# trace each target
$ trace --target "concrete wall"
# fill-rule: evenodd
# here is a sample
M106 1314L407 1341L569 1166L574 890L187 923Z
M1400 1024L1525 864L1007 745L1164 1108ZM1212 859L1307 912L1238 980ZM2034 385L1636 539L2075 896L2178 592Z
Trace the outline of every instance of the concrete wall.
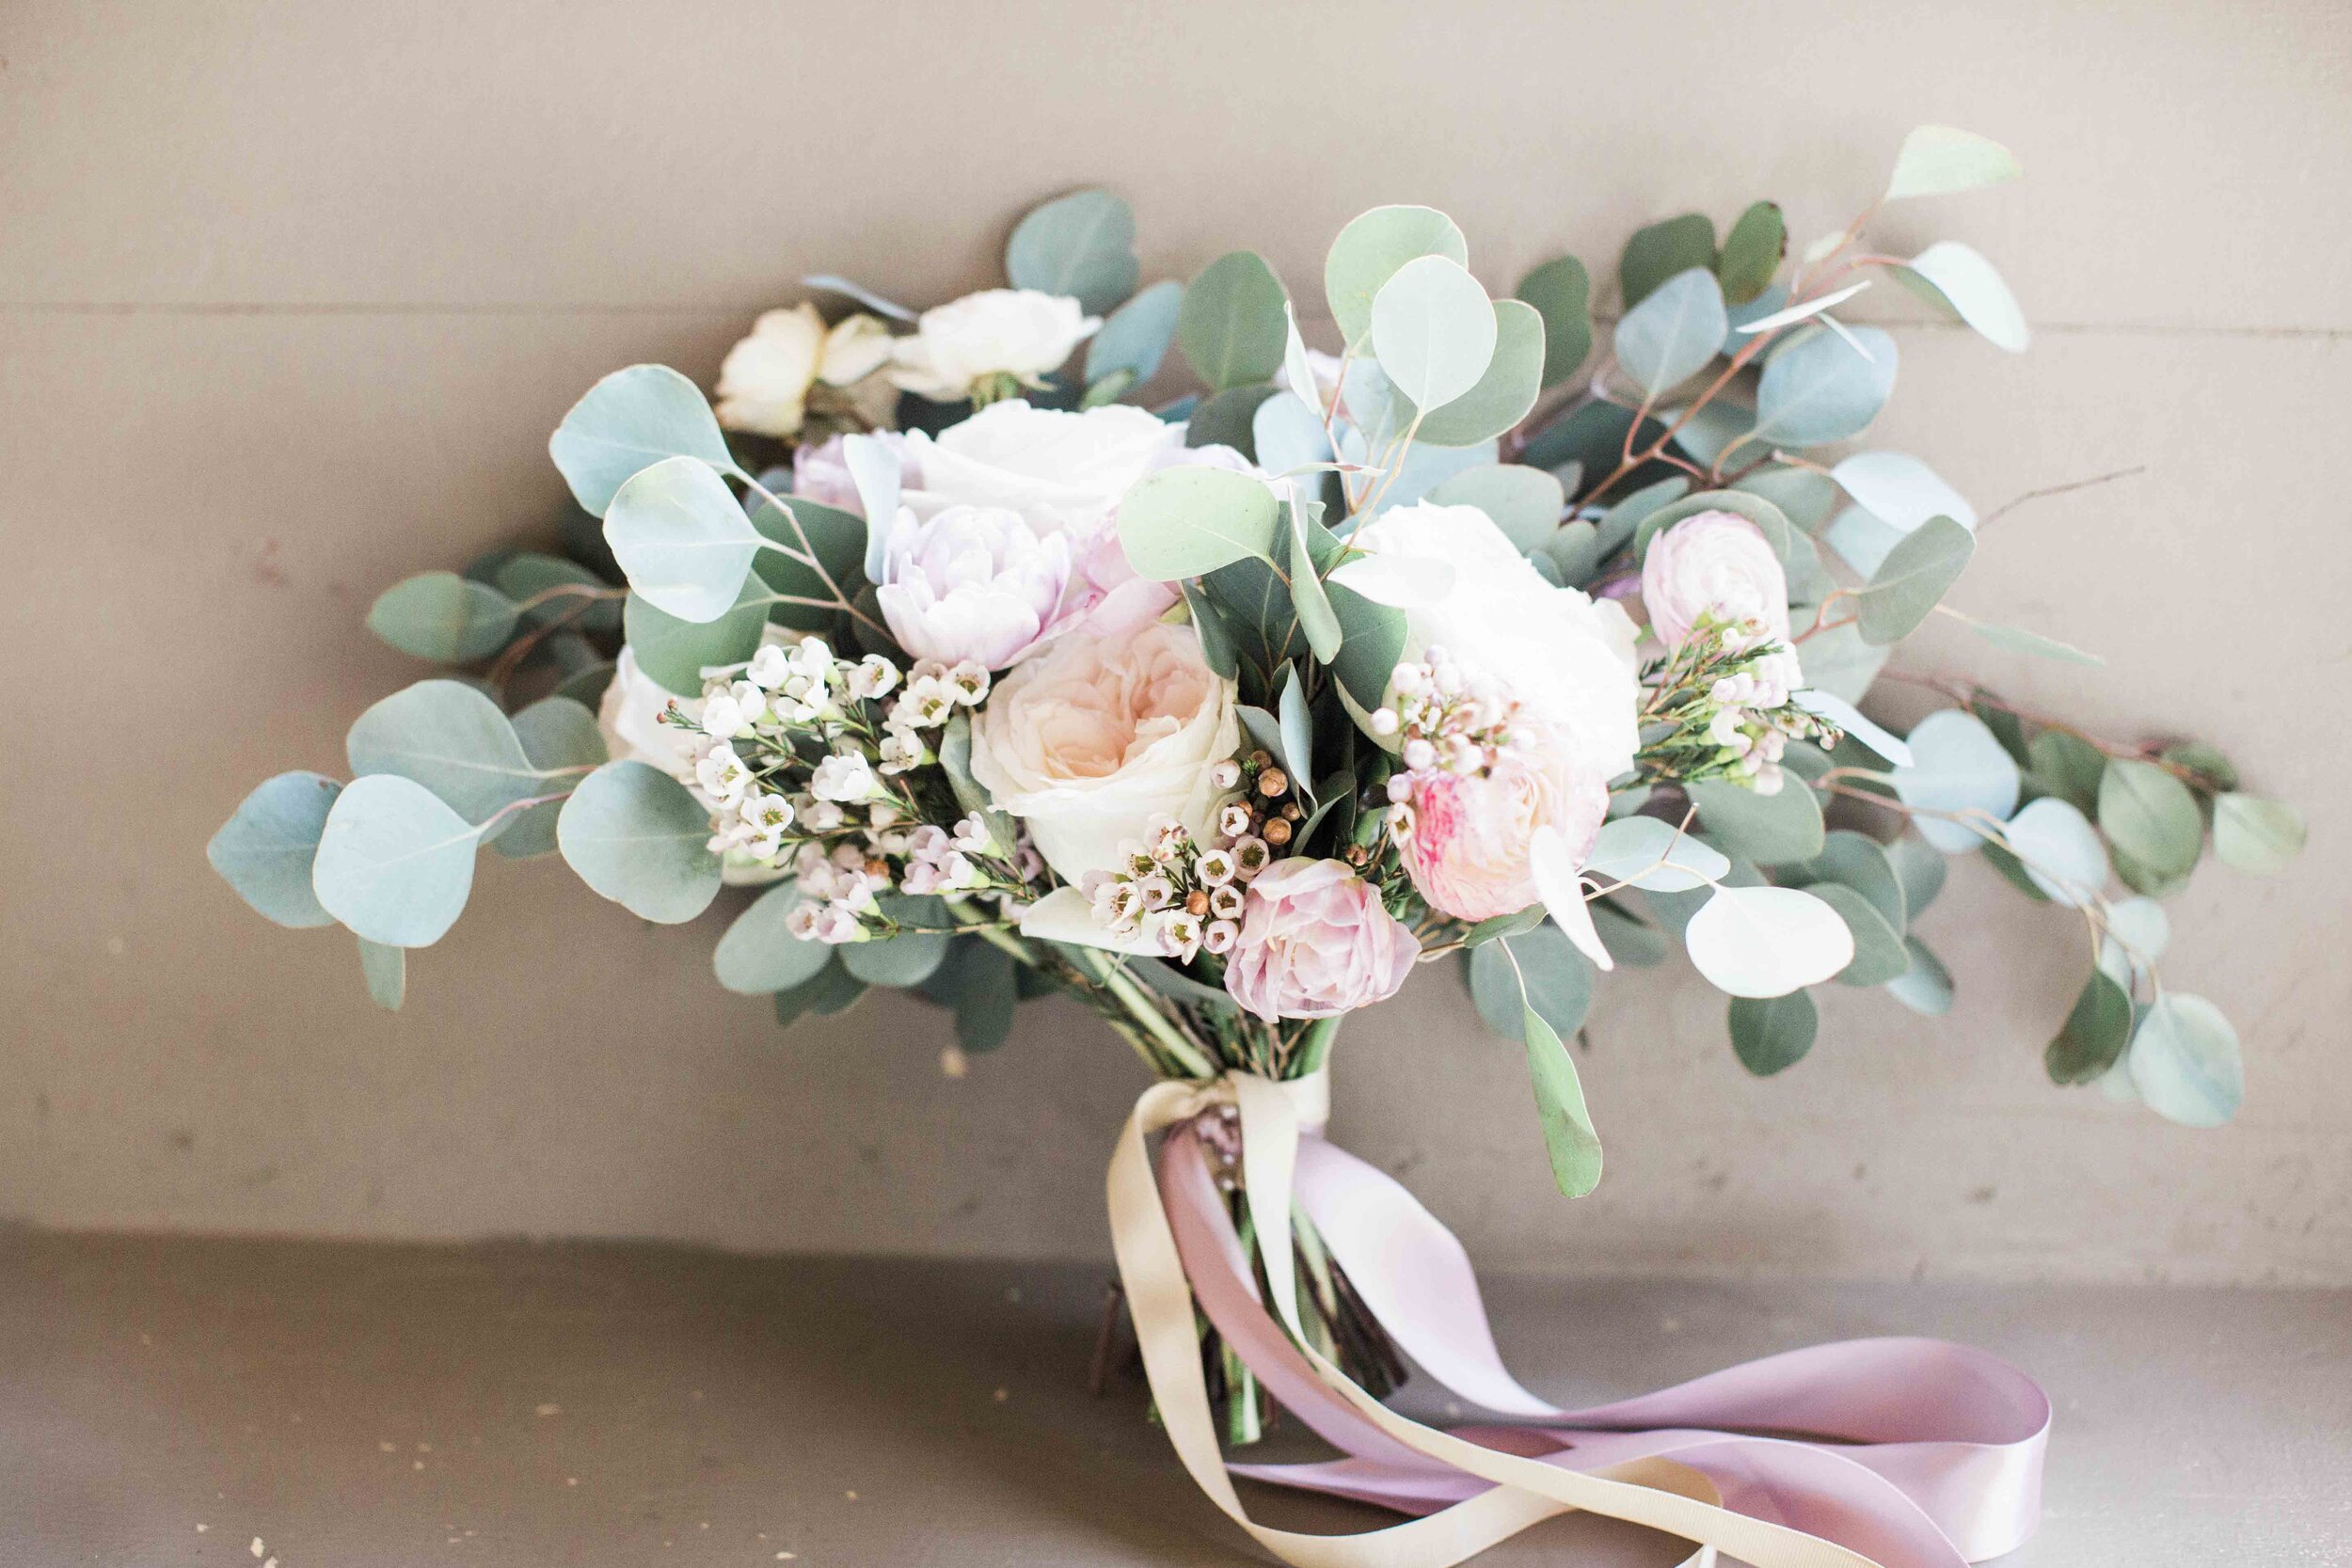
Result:
M560 412L603 370L660 358L706 378L749 317L824 268L926 303L991 280L1006 226L1042 195L1102 181L1136 200L1148 276L1183 276L1231 245L1261 246L1308 299L1330 232L1367 204L1421 199L1454 212L1490 286L1565 246L1606 272L1629 230L1666 212L1781 198L1800 242L1849 217L1915 120L1964 123L2018 149L2026 184L1897 214L1888 242L1963 237L2001 261L2040 333L2019 361L1894 302L1904 382L1873 440L1924 453L1980 502L2138 463L2143 477L2030 507L1995 527L1955 603L2064 634L2108 656L2104 672L2065 670L1932 636L1901 664L1971 671L2106 732L2208 737L2318 823L2312 851L2275 883L2212 869L2176 907L2171 984L2215 997L2245 1033L2249 1093L2234 1126L2194 1133L2042 1081L2039 1049L2079 982L2076 929L1968 866L1923 927L1962 977L1961 1005L1931 1024L1873 993L1831 995L1824 1044L1776 1082L1738 1070L1711 991L1661 971L1608 991L1583 1070L1611 1156L1603 1189L1577 1206L1550 1193L1517 1052L1484 1036L1448 975L1353 1023L1340 1052L1339 1133L1408 1180L1488 1261L1559 1270L2352 1283L2352 972L2344 962L2348 546L2330 455L2351 412L2352 259L2342 198L2352 140L2352 20L2331 0L2245 6L2047 4L1265 5L187 5L18 0L0 20L0 613L10 672L0 703L0 1212L42 1224L440 1237L513 1231L676 1236L755 1248L1101 1254L1100 1164L1138 1076L1123 1051L1070 1007L1036 1010L1014 1046L957 1082L938 1070L939 1015L891 998L789 1033L709 981L717 916L687 930L645 927L548 864L488 863L459 930L413 964L410 1006L393 1018L363 1001L347 937L268 927L210 875L199 847L253 782L290 766L338 769L348 720L420 671L362 634L359 613L385 583L543 526L562 494L542 445Z

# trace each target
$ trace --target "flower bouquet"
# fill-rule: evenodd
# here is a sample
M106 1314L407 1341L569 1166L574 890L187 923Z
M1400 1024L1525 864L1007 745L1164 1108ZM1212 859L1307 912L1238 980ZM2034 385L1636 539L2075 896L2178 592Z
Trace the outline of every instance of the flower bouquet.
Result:
M1649 1523L1759 1563L1951 1563L2009 1549L2030 1528L2046 1403L2019 1373L1959 1347L1890 1339L1796 1353L1599 1411L1558 1411L1501 1369L1460 1245L1399 1186L1317 1136L1341 1019L1395 994L1419 965L1456 958L1486 1024L1522 1042L1553 1174L1570 1197L1599 1180L1602 1148L1569 1052L1598 973L1660 962L1675 944L1724 993L1738 1059L1770 1074L1807 1052L1820 984L1882 988L1897 1006L1941 1013L1953 983L1917 929L1953 856L1981 853L2025 895L2081 912L2085 989L2048 1045L2047 1069L2196 1125L2226 1119L2241 1093L2237 1037L2213 1005L2160 985L2165 898L2211 848L2241 870L2275 870L2301 843L2294 811L2249 794L2212 747L2109 744L1970 685L1883 668L1891 646L1938 613L2010 650L2094 664L2067 644L1943 606L1988 519L1915 456L1850 447L1889 397L1896 341L1836 312L1887 278L2015 352L2025 320L1990 262L1953 241L1901 259L1867 249L1864 215L1788 260L1780 209L1758 201L1722 236L1697 214L1641 230L1619 262L1622 310L1597 360L1586 268L1564 256L1491 298L1454 224L1426 207L1375 208L1330 245L1312 349L1283 282L1251 251L1143 289L1127 205L1086 190L1029 213L1006 247L1009 284L915 314L839 277L805 282L855 309L771 310L724 359L712 404L686 375L646 364L606 376L562 420L549 450L581 511L558 551L509 550L389 588L367 620L394 647L453 667L370 707L349 732L350 782L297 771L262 784L212 842L212 863L264 916L353 931L371 994L397 1007L409 952L440 940L465 906L479 855L560 854L594 891L657 923L695 919L732 883L756 885L716 943L718 981L794 1018L840 1012L872 986L911 989L953 1013L952 1069L1006 1040L1022 999L1061 993L1089 1006L1154 1078L1120 1141L1108 1185L1122 1277L1162 1420L1203 1488L1292 1562L1452 1562L1546 1515L1578 1507ZM1349 1457L1264 1475L1423 1515L1366 1538L1296 1537L1248 1522L1219 1449L1254 1438L1279 1402ZM1931 126L1907 140L1881 202L1962 191L2015 175L1995 143ZM1382 1405L1409 1361L1516 1426L1436 1433ZM1856 707L1879 678L1935 685L1953 702L1898 737ZM1200 389L1146 404L1162 373L1172 342Z

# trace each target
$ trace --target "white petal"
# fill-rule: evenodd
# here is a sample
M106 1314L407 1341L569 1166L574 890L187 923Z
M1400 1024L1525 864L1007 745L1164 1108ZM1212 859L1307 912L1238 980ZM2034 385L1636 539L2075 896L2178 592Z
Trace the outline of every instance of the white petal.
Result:
M1556 829L1547 827L1536 830L1530 846L1531 864L1537 889L1551 918L1588 958L1603 971L1613 970L1613 958L1598 937L1583 895L1583 884L1565 841Z

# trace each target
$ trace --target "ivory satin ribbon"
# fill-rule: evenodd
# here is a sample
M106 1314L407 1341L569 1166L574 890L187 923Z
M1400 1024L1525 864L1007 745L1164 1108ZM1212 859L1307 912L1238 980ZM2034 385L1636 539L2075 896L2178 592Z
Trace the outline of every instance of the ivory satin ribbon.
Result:
M1633 1400L1580 1411L1560 1410L1528 1392L1502 1368L1461 1244L1397 1183L1313 1134L1327 1117L1327 1078L1278 1082L1234 1072L1216 1081L1158 1083L1142 1094L1119 1140L1106 1183L1116 1254L1162 1422L1188 1472L1227 1515L1295 1568L1447 1568L1551 1515L1579 1509L1655 1528L1698 1544L1701 1565L1719 1548L1759 1568L1950 1568L2011 1549L2031 1531L2036 1513L2048 1402L2023 1374L1979 1351L1919 1338L1851 1341L1766 1358ZM1350 1457L1320 1465L1232 1467L1236 1474L1375 1501L1422 1517L1359 1536L1322 1536L1275 1529L1248 1516L1218 1449L1193 1316L1194 1300L1283 1406ZM1439 1432L1388 1410L1305 1342L1297 1313L1290 1218L1295 1196L1380 1323L1422 1370L1481 1406L1532 1423ZM1267 1313L1192 1120L1225 1104L1240 1110L1244 1189L1283 1330ZM1155 1181L1147 1139L1171 1129ZM1756 1429L1821 1433L1828 1442L1756 1435Z

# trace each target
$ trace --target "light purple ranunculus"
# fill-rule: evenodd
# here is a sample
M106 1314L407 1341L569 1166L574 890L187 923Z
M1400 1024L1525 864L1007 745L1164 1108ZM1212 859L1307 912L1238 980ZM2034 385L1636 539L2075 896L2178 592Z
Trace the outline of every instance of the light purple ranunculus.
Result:
M1295 858L1276 863L1248 885L1237 942L1228 959L1225 987L1243 1007L1267 1022L1336 1016L1387 999L1400 990L1420 955L1420 945L1410 930L1385 911L1377 890L1340 861Z
M1726 511L1706 511L1674 523L1650 543L1642 576L1642 598L1654 634L1670 649L1685 642L1701 615L1710 612L1727 622L1755 619L1772 641L1786 641L1790 627L1785 571L1761 529L1750 519Z
M1038 643L1061 603L1073 571L1068 539L1059 535L1037 536L1019 514L1004 508L956 506L919 522L912 511L902 508L885 541L883 574L876 594L892 634L911 656L952 664L969 658L993 671L1009 667Z

